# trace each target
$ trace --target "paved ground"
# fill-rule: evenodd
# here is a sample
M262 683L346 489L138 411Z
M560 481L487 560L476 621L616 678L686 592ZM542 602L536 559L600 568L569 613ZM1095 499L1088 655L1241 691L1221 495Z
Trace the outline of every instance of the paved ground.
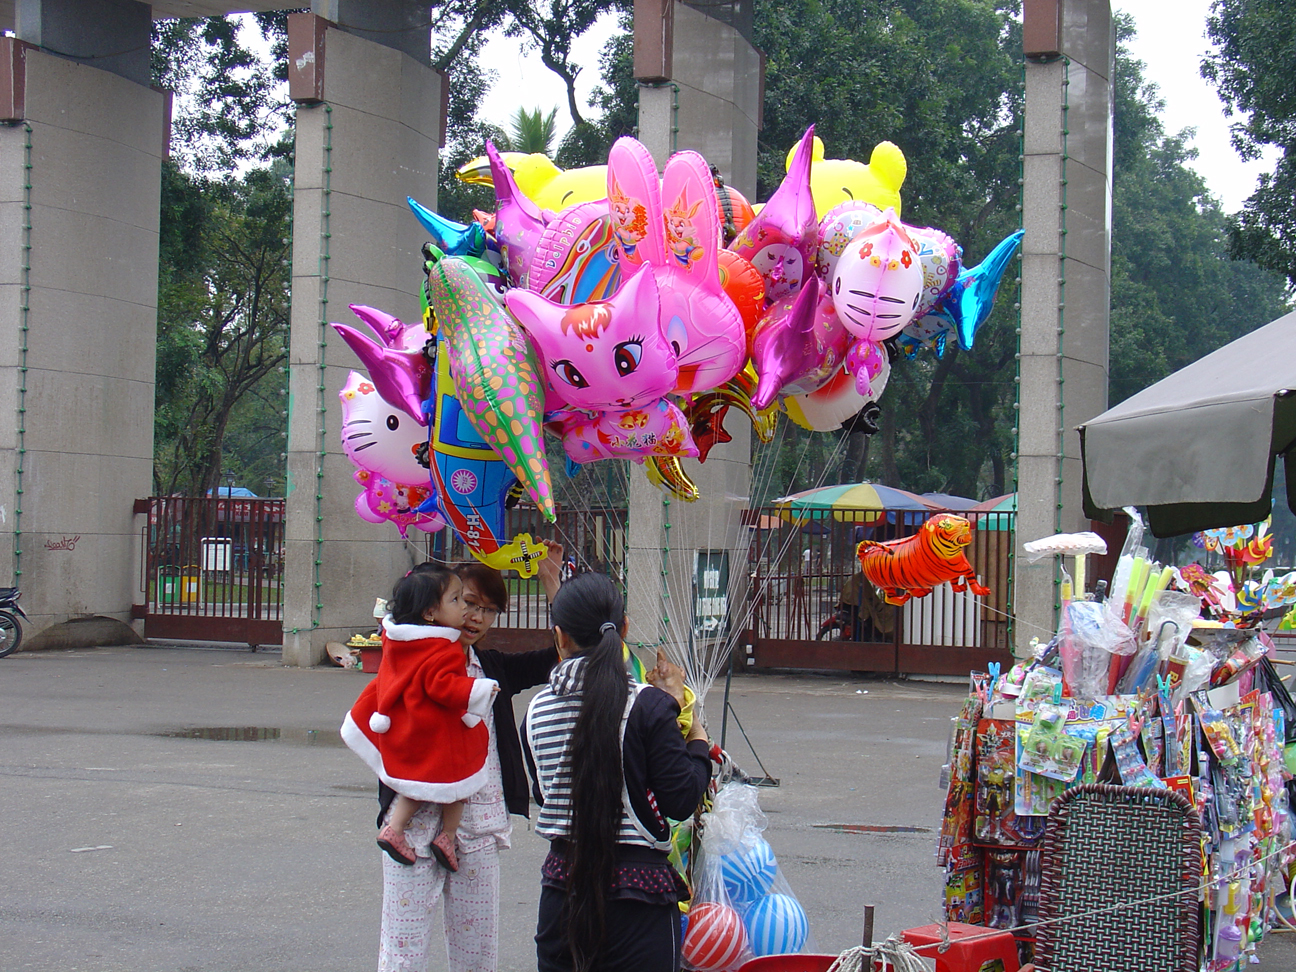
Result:
M0 811L9 822L0 850L0 969L70 972L349 972L373 967L380 896L380 858L373 842L373 781L359 760L339 745L335 728L367 677L351 671L283 668L277 654L222 650L120 649L14 655L0 662ZM877 904L877 936L931 921L938 915L939 874L932 855L941 802L936 782L949 724L962 696L956 685L747 674L735 680L734 705L765 765L783 785L761 792L771 844L810 916L819 948L836 951L859 942L862 905ZM503 863L501 969L533 969L533 929L543 842L520 823ZM1296 946L1275 937L1266 943L1264 969L1296 969ZM731 725L730 750L752 772L758 768ZM834 825L916 828L912 831L850 833ZM187 731L215 728L236 739L186 738Z

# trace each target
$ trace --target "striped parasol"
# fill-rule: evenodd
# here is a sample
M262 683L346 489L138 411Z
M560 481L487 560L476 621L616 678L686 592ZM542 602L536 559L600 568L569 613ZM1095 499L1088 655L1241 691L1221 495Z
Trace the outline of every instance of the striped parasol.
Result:
M785 496L773 502L785 519L816 518L830 515L840 522L876 523L890 511L914 511L926 513L943 508L909 491L871 483L859 483L820 487Z
M1014 521L1017 508L1017 492L994 497L981 502L970 508L969 512L985 514L974 518L973 522L977 529L1012 531L1015 526Z

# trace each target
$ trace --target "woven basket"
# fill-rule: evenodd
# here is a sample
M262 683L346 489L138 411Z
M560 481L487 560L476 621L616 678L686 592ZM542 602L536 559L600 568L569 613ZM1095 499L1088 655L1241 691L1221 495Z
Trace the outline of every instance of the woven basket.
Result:
M1042 852L1042 873L1036 966L1040 972L1197 972L1199 967L1200 925L1201 835L1197 811L1180 792L1087 783L1068 791L1051 806ZM1072 920L1049 923L1052 919L1083 915L1126 903L1130 906Z

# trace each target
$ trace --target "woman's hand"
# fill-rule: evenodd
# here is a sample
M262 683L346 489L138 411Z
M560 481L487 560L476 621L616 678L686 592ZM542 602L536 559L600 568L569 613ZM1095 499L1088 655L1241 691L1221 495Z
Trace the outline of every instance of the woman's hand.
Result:
M560 574L565 550L561 544L553 540L541 538L539 542L546 548L547 556L538 563L537 573L548 601L552 602L561 584Z
M656 666L646 672L645 676L650 684L670 694L682 708L685 704L684 683L684 673L681 667L668 660L663 649L658 648Z

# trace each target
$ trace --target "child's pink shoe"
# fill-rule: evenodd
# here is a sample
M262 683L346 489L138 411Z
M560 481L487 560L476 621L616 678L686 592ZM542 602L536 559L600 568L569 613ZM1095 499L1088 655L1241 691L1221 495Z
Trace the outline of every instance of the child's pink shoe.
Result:
M454 839L450 835L443 831L434 838L431 844L431 850L434 856L441 865L452 872L458 872L457 858L454 847Z
M406 865L413 865L416 861L416 854L406 841L404 834L396 831L390 826L385 826L380 832L377 838L377 844L383 850L396 862Z

